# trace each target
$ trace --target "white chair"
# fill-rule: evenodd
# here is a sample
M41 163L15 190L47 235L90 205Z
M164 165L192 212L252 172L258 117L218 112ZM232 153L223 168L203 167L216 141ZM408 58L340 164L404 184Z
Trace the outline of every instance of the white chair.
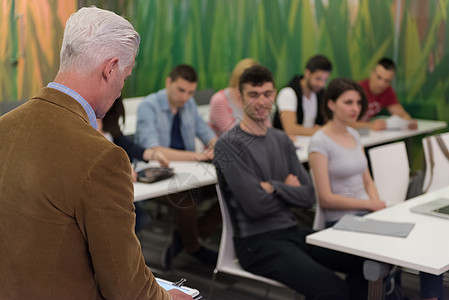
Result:
M140 104L144 97L136 97L132 98L127 98L123 100L123 102L125 113L125 123L122 129L122 130L125 136L126 135L131 136L135 134L136 130L137 118L137 113L138 105ZM121 123L122 121L123 120L118 121Z
M409 182L410 170L406 147L404 142L400 142L392 143L372 148L368 150L373 178L379 194L380 199L384 201L388 207L389 206L405 201Z
M426 167L423 187L423 191L428 192L436 190L449 185L449 158L446 157L442 149L438 143L437 139L435 135L424 138L422 141L424 152ZM449 148L449 133L445 133L440 135L442 141L446 147L446 149ZM429 144L430 143L431 147L430 149ZM433 170L433 176L432 173L432 168Z
M314 190L315 197L316 201L315 210L315 214L312 228L314 229L312 230L321 230L325 228L325 220L324 213L321 207L320 206L318 194L316 187L316 182L313 173L312 169L309 170Z
M208 299L212 299L212 296L214 285L218 272L221 272L262 282L267 284L266 297L268 296L270 286L287 287L281 283L271 279L248 272L242 269L236 256L234 247L233 236L233 229L229 212L227 205L222 195L219 185L216 183L216 188L217 194L222 216L222 232L220 245L218 255L217 264L214 270L213 274L211 287Z

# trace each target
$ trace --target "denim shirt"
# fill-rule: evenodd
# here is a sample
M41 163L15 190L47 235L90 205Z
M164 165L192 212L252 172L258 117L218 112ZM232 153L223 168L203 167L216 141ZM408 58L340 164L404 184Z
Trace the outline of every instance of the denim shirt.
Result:
M146 148L152 148L157 146L170 147L170 138L173 119L173 115L170 109L165 88L144 98L138 107L137 114L137 123L135 139L136 143ZM195 151L195 145L194 138L198 137L203 144L207 145L215 136L213 132L201 117L198 112L196 104L193 98L190 98L179 111L181 119L181 124L180 128L186 151Z

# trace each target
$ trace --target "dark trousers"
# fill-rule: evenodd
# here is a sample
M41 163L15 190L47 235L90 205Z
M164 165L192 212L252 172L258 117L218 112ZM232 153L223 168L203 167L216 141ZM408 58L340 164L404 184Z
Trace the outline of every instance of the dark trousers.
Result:
M197 203L202 200L211 197L216 197L215 185L192 190L185 192L180 192L163 197L170 203L174 210L175 218L175 226L178 231L182 241L184 249L189 253L194 253L198 251L200 247L199 239L205 240L220 226L222 221L220 209L218 201L215 201L203 215L199 217L197 213Z
M420 275L421 295L422 298L431 298L435 297L439 300L443 300L444 298L443 278L443 274L439 275L435 275L427 273L421 272L418 274Z
M241 239L235 238L236 253L243 268L249 272L279 281L299 293L305 295L307 299L330 299L334 300L345 299L367 299L368 282L363 278L363 262L362 258L307 244L304 237L314 231L307 229L294 228L278 230ZM335 271L347 274L346 282L334 273Z

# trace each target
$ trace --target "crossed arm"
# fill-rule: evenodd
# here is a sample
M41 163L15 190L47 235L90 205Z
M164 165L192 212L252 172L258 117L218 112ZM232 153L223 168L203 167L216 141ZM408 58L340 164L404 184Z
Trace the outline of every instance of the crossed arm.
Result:
M297 159L290 154L279 153L278 155L285 155L289 159L290 173L280 180L275 180L265 179L240 156L235 148L230 144L222 140L217 143L214 162L219 171L226 181L228 187L239 203L246 215L251 218L260 218L282 210L287 206L300 206L309 207L314 203L313 188L309 176ZM292 144L290 151L295 151Z

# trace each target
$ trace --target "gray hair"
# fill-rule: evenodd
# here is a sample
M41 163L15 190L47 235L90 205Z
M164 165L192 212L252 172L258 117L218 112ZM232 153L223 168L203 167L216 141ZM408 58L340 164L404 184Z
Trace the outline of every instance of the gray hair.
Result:
M60 72L74 72L84 75L88 75L103 62L108 59L115 57L119 57L119 69L122 73L124 69L132 64L137 53L140 41L140 37L131 24L122 17L110 11L100 9L92 6L79 9L76 13L72 14L66 23L60 56Z

